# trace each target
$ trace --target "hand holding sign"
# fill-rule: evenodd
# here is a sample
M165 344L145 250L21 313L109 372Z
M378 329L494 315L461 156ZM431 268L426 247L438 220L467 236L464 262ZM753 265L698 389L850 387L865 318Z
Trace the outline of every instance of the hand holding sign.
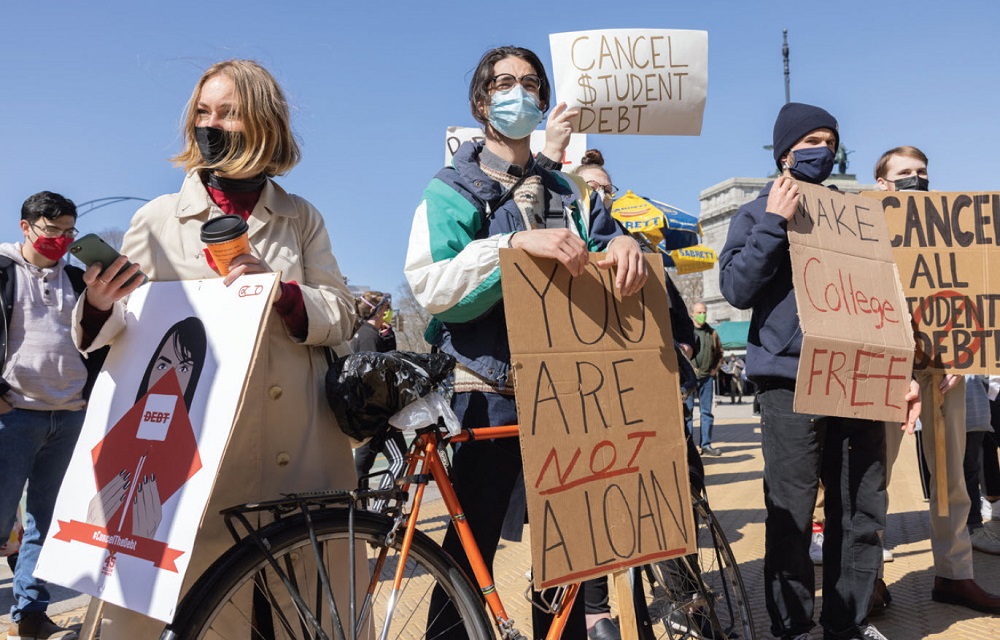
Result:
M224 280L224 284L228 287L238 278L243 275L272 273L273 271L264 260L250 254L244 254L234 258L230 264L230 270Z
M543 258L552 258L557 260L570 271L571 275L575 277L582 275L589 261L589 256L586 244L581 238L567 229L534 229L532 230L516 232L512 237L510 243L512 248L521 249L530 255Z
M647 276L646 262L637 242L629 236L621 236L611 241L605 257L596 263L599 268L604 269L615 268L616 277L615 285L623 297L630 296L640 291L646 282Z
M533 154L541 152L549 158L563 164L563 170L569 170L578 164L587 148L586 135L572 132L561 155L549 155L560 153L549 147L547 138L548 134L548 123L545 130L538 129L532 132L530 138L530 147ZM485 132L480 128L451 126L446 131L444 166L451 166L455 154L463 143L468 142L478 143L485 140ZM575 117L575 113L567 115L565 111L560 114L569 118ZM552 121L553 113L548 120Z
M906 420L902 426L902 430L909 434L913 434L922 409L922 404L919 385L915 380L911 380L908 390L904 398L907 403L907 411Z
M567 229L536 229L527 231L516 232L511 239L511 247L522 250L534 257L555 259L568 269L572 277L582 276L589 262L589 253L585 242ZM615 268L615 285L623 296L630 296L640 291L645 283L648 274L645 261L636 241L625 235L612 241L604 257L596 263L600 269Z
M946 393L955 388L964 376L960 374L945 374L939 386L942 393Z

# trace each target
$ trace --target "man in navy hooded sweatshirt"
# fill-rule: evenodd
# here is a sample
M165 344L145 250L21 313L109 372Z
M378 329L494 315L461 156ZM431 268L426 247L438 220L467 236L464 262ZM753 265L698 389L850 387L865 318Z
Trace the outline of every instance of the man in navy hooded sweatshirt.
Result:
M831 174L839 138L837 119L819 107L792 102L780 109L773 131L773 156L782 175L765 187L756 199L742 206L734 217L720 259L720 282L723 295L736 308L752 309L746 361L747 374L760 390L762 449L764 460L764 494L767 513L765 536L765 596L773 635L785 639L804 640L813 626L814 567L809 555L813 510L820 478L826 488L822 626L825 640L878 640L884 638L866 618L883 552L878 533L885 526L886 504L884 457L885 432L881 422L795 413L792 405L802 337L793 287L786 225L799 204L798 180L818 185ZM906 400L919 406L919 394L913 383ZM912 430L915 417L912 405L907 427Z

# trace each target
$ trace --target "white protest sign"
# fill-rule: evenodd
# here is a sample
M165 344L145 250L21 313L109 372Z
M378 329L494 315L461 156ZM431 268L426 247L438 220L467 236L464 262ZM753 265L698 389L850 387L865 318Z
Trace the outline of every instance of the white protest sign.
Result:
M277 274L241 276L241 286L225 287L222 279L180 282L154 282L140 288L129 299L125 329L117 338L93 390L85 422L56 503L53 520L36 569L38 577L164 621L172 620L198 529L226 447Z
M470 141L477 142L485 139L485 134L482 128L450 126L446 131L445 166L451 165L453 157L462 143ZM578 165L586 150L586 135L573 133L562 158L563 170L568 171ZM532 132L530 143L531 153L536 154L544 149L546 139L544 130L540 129ZM551 160L561 160L556 157Z
M708 36L706 31L651 29L611 29L551 34L550 40L556 96L551 103L566 102L569 108L579 109L580 115L574 120L574 131L584 133L659 135L700 135L707 92Z

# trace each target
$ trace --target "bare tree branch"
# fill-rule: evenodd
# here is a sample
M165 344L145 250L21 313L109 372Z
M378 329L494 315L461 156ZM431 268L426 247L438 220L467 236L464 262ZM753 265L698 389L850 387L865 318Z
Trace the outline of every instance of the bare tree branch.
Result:
M703 284L703 278L701 272L682 275L677 274L676 269L669 269L669 275L673 280L681 294L688 309L694 304L701 301L704 295Z
M430 346L424 338L424 333L432 317L416 300L407 282L404 281L397 290L394 300L397 313L393 323L396 334L398 349L422 353L430 352Z
M126 230L119 228L109 227L97 232L96 234L116 250L120 252Z

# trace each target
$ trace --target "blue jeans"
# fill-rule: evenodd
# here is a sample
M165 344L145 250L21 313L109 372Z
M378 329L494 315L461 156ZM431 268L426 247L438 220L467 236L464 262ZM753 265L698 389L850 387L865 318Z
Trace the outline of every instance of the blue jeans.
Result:
M711 445L712 439L712 429L714 422L713 408L714 382L714 377L698 378L696 390L688 396L686 401L689 411L686 420L686 427L689 434L693 435L693 418L694 396L698 394L700 419L700 447L705 447Z
M15 409L0 416L0 531L9 532L15 519L17 507L27 480L27 511L24 515L24 535L14 576L13 591L15 602L11 610L12 619L19 622L22 612L46 611L50 597L45 581L33 577L42 545L49 529L57 496L83 424L85 411L36 411Z
M881 562L882 548L878 533L884 528L887 506L885 484L885 429L881 422L801 414L793 411L793 389L763 385L760 390L762 449L764 460L764 498L766 509L764 574L766 604L774 637L788 637L808 632L813 625L815 570L809 555L813 513L820 478L825 488L825 536L823 546L823 610L820 618L825 638L857 638L866 621L874 583Z

